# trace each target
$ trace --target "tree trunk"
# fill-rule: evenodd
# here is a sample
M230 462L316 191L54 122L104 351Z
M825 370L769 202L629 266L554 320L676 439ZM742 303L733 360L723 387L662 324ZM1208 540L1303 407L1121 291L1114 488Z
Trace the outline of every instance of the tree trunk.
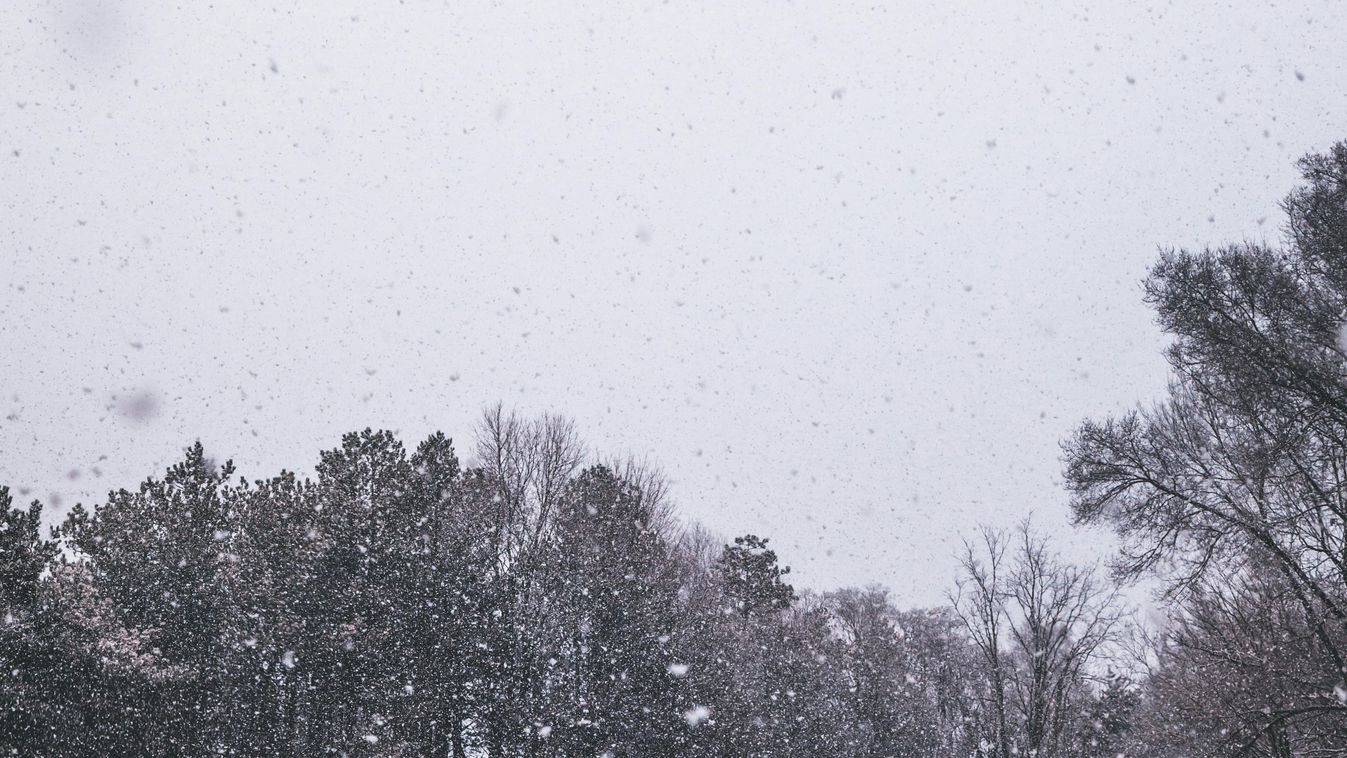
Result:
M462 731L463 727L463 720L458 712L455 712L451 724L451 732L450 736L452 751L452 758L466 758L466 754Z

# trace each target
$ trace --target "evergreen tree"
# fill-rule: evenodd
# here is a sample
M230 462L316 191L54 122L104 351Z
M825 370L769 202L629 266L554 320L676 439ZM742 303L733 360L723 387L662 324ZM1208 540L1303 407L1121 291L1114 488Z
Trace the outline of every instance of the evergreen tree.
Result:
M790 568L778 566L776 553L767 547L769 540L750 535L736 537L732 546L727 545L724 549L719 565L726 592L738 613L746 620L757 614L788 608L795 598L793 588L782 579L790 573Z
M18 751L19 746L46 745L58 725L47 677L53 667L62 663L50 634L48 617L40 603L42 592L40 578L58 551L56 543L39 535L41 504L35 501L27 509L15 508L8 487L0 487L0 750Z

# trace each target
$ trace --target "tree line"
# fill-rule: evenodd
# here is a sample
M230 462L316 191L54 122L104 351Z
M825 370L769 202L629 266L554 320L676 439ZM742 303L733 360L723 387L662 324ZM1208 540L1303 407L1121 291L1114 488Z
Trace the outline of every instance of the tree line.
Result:
M22 508L0 487L0 753L29 756L799 756L1045 758L1347 755L1347 351L1347 143L1301 161L1304 182L1285 200L1286 236L1277 247L1249 242L1206 251L1164 251L1145 283L1145 296L1171 340L1167 397L1127 414L1083 422L1063 444L1065 477L1076 522L1111 526L1122 542L1106 569L1065 562L1027 521L1014 530L984 529L966 539L945 605L900 609L881 587L798 591L768 539L748 534L726 542L677 517L659 472L631 461L594 461L566 419L486 410L476 431L468 468L447 436L434 434L410 449L386 430L351 433L319 457L314 476L247 480L194 445L167 471L90 509L78 506L46 534L38 502ZM1137 620L1119 594L1142 576L1159 589L1160 620Z

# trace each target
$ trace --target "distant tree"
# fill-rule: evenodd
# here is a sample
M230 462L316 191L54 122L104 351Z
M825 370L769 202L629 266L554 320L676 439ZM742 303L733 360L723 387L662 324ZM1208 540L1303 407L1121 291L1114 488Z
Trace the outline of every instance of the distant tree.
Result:
M17 751L19 755L61 756L91 758L111 755L160 756L180 754L188 739L177 730L202 726L203 722L189 722L182 717L183 690L202 679L188 664L169 662L151 632L126 625L117 604L102 594L86 564L57 563L42 586L41 642L40 693L30 693L29 704L41 703L50 721L46 738ZM201 715L218 715L217 709Z
M1071 738L1076 732L1077 701L1087 692L1090 678L1106 646L1113 642L1121 617L1116 604L1116 589L1101 581L1093 570L1065 563L1051 553L1026 520L1014 533L1014 551L1007 562L1007 538L1001 533L985 529L981 547L967 542L963 559L964 572L953 602L984 662L993 729L989 741L995 758L1006 758L1017 751L1047 758L1071 755L1075 748Z
M534 419L524 419L497 406L485 410L477 431L476 450L487 515L487 532L493 560L487 578L490 593L482 626L485 667L476 718L487 753L497 757L522 750L534 733L538 700L530 662L538 659L538 644L544 637L547 598L542 591L549 566L540 561L568 484L580 469L585 453L570 420L548 414Z
M985 713L980 750L982 754L1002 758L1010 757L1013 738L1008 703L1008 683L1011 675L1009 658L1004 649L1007 622L1004 601L1007 591L1006 540L1005 535L989 528L982 528L982 545L965 542L961 563L963 573L956 581L957 591L950 596L950 603L963 624L979 657L984 677L982 697Z
M732 546L725 546L718 566L726 592L737 612L746 620L757 614L789 608L795 597L793 588L782 579L790 573L790 568L778 566L776 552L766 547L769 541L750 534L735 538Z
M589 465L569 422L557 417L522 418L489 410L478 433L475 468L461 468L452 441L436 433L408 453L393 433L371 430L345 435L337 448L321 452L313 480L286 473L249 483L212 463L198 443L164 473L89 510L77 505L54 534L65 544L39 536L39 506L20 511L0 489L0 751L34 756L432 756L510 758L557 756L922 756L971 755L981 731L979 661L950 610L899 612L880 589L797 596L767 539L747 535L726 546L703 529L676 521L657 469L628 461ZM1005 695L1032 666L1007 642Z
M56 541L44 538L39 534L42 506L35 500L27 509L15 508L8 487L0 486L0 609L9 614L32 611L38 599L40 578L58 552Z
M885 590L873 586L865 590L846 589L830 593L825 597L837 639L834 666L840 670L847 685L838 694L849 706L856 722L863 727L847 754L861 756L922 755L957 754L969 746L962 737L976 668L965 639L958 635L953 619L938 612L902 612L892 605Z
M824 755L862 755L856 750L863 745L865 724L858 719L845 696L849 683L837 665L842 648L831 626L831 615L822 599L810 596L782 614L758 618L757 633L749 637L751 652L761 652L755 685L741 689L749 705L747 721L737 725L749 732L722 746L720 755L744 754L759 756ZM745 656L751 663L756 656Z
M1287 591L1285 579L1269 566L1252 560L1243 572L1194 585L1153 649L1154 663L1142 689L1146 707L1136 722L1145 746L1202 756L1246 755L1289 756L1341 753L1347 733L1335 719L1323 717L1336 712L1347 693L1339 683L1326 684L1320 689L1306 688L1305 682L1325 681L1325 649L1293 593Z
M300 754L318 739L311 718L315 690L311 690L313 670L307 664L322 657L317 649L326 599L320 584L321 559L330 543L320 529L321 503L315 486L287 471L277 476L236 491L237 527L231 543L240 560L227 566L228 585L238 611L227 645L231 688L238 699L253 706L236 715L240 746L255 754L286 756Z
M147 635L153 648L160 650L167 664L187 672L184 678L163 684L156 725L171 750L192 754L205 753L232 740L228 726L233 720L222 715L240 706L228 687L227 650L238 615L234 612L225 581L228 567L237 557L231 545L238 515L230 506L231 463L216 469L198 443L187 449L184 460L169 468L163 479L147 479L137 491L118 490L93 515L77 504L58 532L82 559L90 573L95 595L113 604L122 623L139 634Z
M39 532L41 505L34 501L27 509L15 508L8 487L0 487L0 748L16 753L49 746L50 733L56 726L52 694L45 679L53 665L60 665L59 654L51 640L40 602L41 593L40 577L49 567L57 552L56 542L41 537Z
M1115 758L1129 753L1129 740L1140 698L1135 684L1129 676L1110 670L1104 675L1102 684L1097 693L1089 696L1087 710L1081 732L1077 737L1082 755L1091 758Z
M483 668L481 623L487 598L483 581L495 559L488 546L487 517L480 478L465 479L450 439L437 432L422 442L412 456L412 496L417 507L412 515L410 539L394 624L400 648L407 651L408 675L402 686L403 697L413 702L406 712L404 730L413 734L412 744L422 753L443 755L447 741L452 758L465 758L467 751L465 732L475 703L474 690Z
M561 754L663 755L671 752L684 731L679 699L680 679L671 675L670 635L678 589L667 559L668 547L658 527L657 504L605 465L585 469L570 485L558 506L546 577L551 644L541 644L538 679L556 681L543 725L551 727L547 741Z

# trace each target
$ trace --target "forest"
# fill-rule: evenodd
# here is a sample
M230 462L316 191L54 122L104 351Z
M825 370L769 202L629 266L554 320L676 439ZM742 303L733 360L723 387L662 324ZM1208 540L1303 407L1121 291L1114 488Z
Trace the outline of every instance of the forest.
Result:
M1347 142L1300 162L1302 183L1286 197L1280 241L1161 252L1142 289L1168 341L1168 393L1129 412L1082 421L1061 442L1065 492L1075 523L1111 528L1120 548L1091 566L1063 560L1040 525L967 534L943 607L901 608L874 576L874 586L813 592L792 585L788 555L777 555L768 534L722 538L680 517L658 468L628 460L596 460L567 418L487 408L465 451L441 433L407 446L390 431L356 431L319 455L311 478L287 472L251 481L195 444L168 470L91 508L77 505L49 529L39 502L24 505L0 487L0 753L25 756L796 756L1037 758L1347 755ZM1140 581L1155 590L1161 621L1140 619L1123 596Z

